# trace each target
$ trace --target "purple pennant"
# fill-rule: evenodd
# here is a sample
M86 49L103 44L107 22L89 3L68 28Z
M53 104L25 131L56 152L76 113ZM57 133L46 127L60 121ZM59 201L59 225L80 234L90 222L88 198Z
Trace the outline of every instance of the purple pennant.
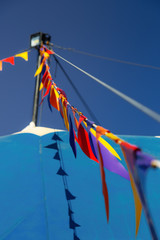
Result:
M151 162L152 162L154 158L153 157L146 154L141 151L136 151L135 154L135 163L133 173L135 176L135 178L138 178L138 183L139 181L143 190L143 193L145 193L145 185L147 169L150 167L151 167ZM139 188L139 193L141 197L142 200L143 198L143 197L140 189Z
M138 151L136 151L136 165L139 165L137 166L144 168L142 167L147 168L151 166L151 164L152 160L153 162L153 157L143 153L144 152Z
M145 183L147 171L150 166L151 166L151 162L153 161L153 157L150 156L140 151L136 151L135 156L135 161L134 176L134 180L136 184L137 189L142 203L145 215L149 225L152 236L152 239L158 239L154 224L151 217L149 209L147 203L145 191Z
M64 141L55 133L52 138L52 140L55 140L58 141L56 140L60 141Z
M60 160L59 152L57 152L53 158L57 160Z
M99 144L102 156L104 167L110 171L115 173L119 175L128 180L130 180L129 175L127 171L115 156L101 143L99 141ZM98 152L96 138L91 132L91 137L93 145L94 150L93 152L95 151L96 156L98 156Z
M74 200L76 197L72 195L68 189L65 189L66 196L67 200Z
M60 167L57 173L59 175L64 176L68 176L68 174Z
M76 156L77 152L76 147L75 138L74 133L73 126L70 114L69 116L69 141L73 152L76 159Z
M44 147L46 148L58 150L58 147L57 143L52 143L54 144L51 144L47 146Z
M153 223L152 220L147 203L145 193L144 183L146 176L146 171L150 165L150 164L153 159L153 158L141 152L138 148L134 150L133 148L129 147L128 147L123 144L121 147L125 154L126 161L127 161L135 184L141 201L148 224L152 235L152 239L158 240L157 234Z
M87 128L88 132L89 132L91 127L93 127L94 122L87 119L86 118Z

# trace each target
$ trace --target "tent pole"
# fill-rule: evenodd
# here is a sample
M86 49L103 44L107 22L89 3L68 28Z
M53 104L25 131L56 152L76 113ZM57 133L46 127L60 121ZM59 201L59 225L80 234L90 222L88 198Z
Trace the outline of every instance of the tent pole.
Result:
M38 74L36 77L35 86L34 99L33 108L32 121L35 125L36 126L37 126L38 112L39 98L39 94L40 80L40 76L42 75ZM40 48L38 48L38 54L37 65L37 69L38 69L41 63Z
M30 37L30 47L33 48L37 49L38 53L37 64L37 70L40 66L41 62L40 47L44 44L48 46L51 39L51 36L48 34L40 32L33 34ZM36 127L37 125L38 116L39 98L39 90L40 84L41 74L38 74L36 77L35 85L34 100L33 105L32 122Z

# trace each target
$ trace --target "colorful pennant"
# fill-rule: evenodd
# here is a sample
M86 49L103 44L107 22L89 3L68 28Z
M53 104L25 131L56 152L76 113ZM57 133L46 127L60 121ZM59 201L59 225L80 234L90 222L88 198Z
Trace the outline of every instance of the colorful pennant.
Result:
M28 61L28 52L26 51L27 52L23 52L15 55L15 57L20 57L24 59L26 61Z
M2 62L9 63L12 65L15 65L15 57L20 57L27 61L28 61L28 52L26 51L21 53L20 53L10 57L0 60L0 71L2 71Z
M105 180L105 174L104 167L128 180L130 180L135 202L136 228L136 235L137 235L141 217L142 207L143 207L145 212L147 212L146 217L150 215L145 201L145 194L142 189L138 184L136 177L139 176L140 168L147 169L152 165L156 165L155 161L147 155L143 154L139 148L125 142L117 136L113 134L108 130L100 126L96 126L93 122L89 121L84 115L75 108L68 103L67 97L64 91L56 86L52 79L46 79L51 82L49 93L46 91L49 95L49 99L50 103L49 107L53 107L57 109L60 113L63 120L66 128L69 132L69 141L75 157L77 156L76 147L76 141L78 143L84 153L91 159L97 162L99 162L101 175L103 193L104 199L107 218L107 221L109 221L109 199L107 186ZM117 144L119 144L121 148L125 158L128 170L128 172L119 161L121 158L110 144L101 137L102 135L106 136ZM42 82L41 89L46 88L44 79L48 73L48 70L46 74L46 60L44 62L43 70L45 67L45 70L42 75ZM65 188L66 196L67 200L71 200L75 197ZM43 59L48 58L48 54L53 54L44 48L42 53ZM153 225L150 220L148 220L153 238L156 236ZM76 117L76 113L79 116L79 122ZM77 137L74 128L75 127L77 130ZM73 127L72 116L74 120L74 126ZM139 183L140 182L144 179L143 175L143 179L139 179ZM64 169L61 169L60 174L62 171ZM46 52L47 54L43 54ZM48 81L47 84L48 87Z
M101 151L99 144L99 142L98 141L102 134L103 135L104 135L106 131L104 132L105 131L100 131L98 130L102 127L97 126L96 131L96 138L98 150L99 161L100 165L100 169L102 184L102 190L104 198L106 212L107 220L108 223L109 219L109 199L107 185L105 180L105 176L104 165L102 156Z
M14 60L14 56L1 60L4 62L11 63L9 64L13 65L15 64Z

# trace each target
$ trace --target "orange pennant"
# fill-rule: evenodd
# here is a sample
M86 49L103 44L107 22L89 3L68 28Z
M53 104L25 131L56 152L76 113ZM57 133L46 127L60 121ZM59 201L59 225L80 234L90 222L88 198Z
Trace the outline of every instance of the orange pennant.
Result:
M75 112L76 111L72 110L74 118L74 121L77 131L78 129L79 124L77 118L75 116Z
M135 183L134 178L133 178L130 166L128 162L126 149L128 148L132 150L132 151L136 151L134 150L138 149L136 146L128 144L127 142L122 142L121 145L120 144L124 157L124 158L126 162L129 173L131 185L133 193L135 206L136 225L136 237L137 235L140 223L142 208L142 204L140 200L140 199Z
M103 128L104 127L98 126L96 128L96 138L98 141L99 137L102 137L100 136L105 135L106 132L110 132L108 130Z
M2 61L0 61L0 71L2 71Z
M59 100L58 99L59 95L57 91L56 90L52 84L50 92L50 104L59 111Z

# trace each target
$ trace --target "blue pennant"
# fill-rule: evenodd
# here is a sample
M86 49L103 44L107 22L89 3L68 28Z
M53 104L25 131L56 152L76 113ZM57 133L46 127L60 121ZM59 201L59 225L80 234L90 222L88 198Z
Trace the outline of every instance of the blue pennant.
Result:
M60 160L59 152L57 152L53 158L57 160Z
M68 189L65 189L66 196L67 200L74 200L76 197L71 194Z
M96 158L98 159L95 149L92 139L90 131L88 135L89 135L89 137L90 145L93 152Z
M46 66L45 63L42 69L42 74L41 72L42 76L43 76L46 71ZM42 64L42 62L44 58L45 57L42 57L41 62Z
M80 237L79 239L75 233L74 234L74 240L80 240Z
M76 227L80 227L80 225L73 221L72 217L70 216L69 222L69 226L71 229L75 229Z
M57 140L62 141L64 141L55 133L52 138L52 140L56 140L57 142Z
M51 144L47 146L45 146L45 148L54 149L58 150L58 146L57 143L52 143L54 144Z
M69 141L73 152L76 159L76 157L77 153L76 148L75 138L74 133L72 121L70 115L69 118Z
M57 173L59 175L64 176L68 176L68 174L60 167Z
M47 98L48 102L48 105L51 112L52 112L52 110L50 102L50 91Z

